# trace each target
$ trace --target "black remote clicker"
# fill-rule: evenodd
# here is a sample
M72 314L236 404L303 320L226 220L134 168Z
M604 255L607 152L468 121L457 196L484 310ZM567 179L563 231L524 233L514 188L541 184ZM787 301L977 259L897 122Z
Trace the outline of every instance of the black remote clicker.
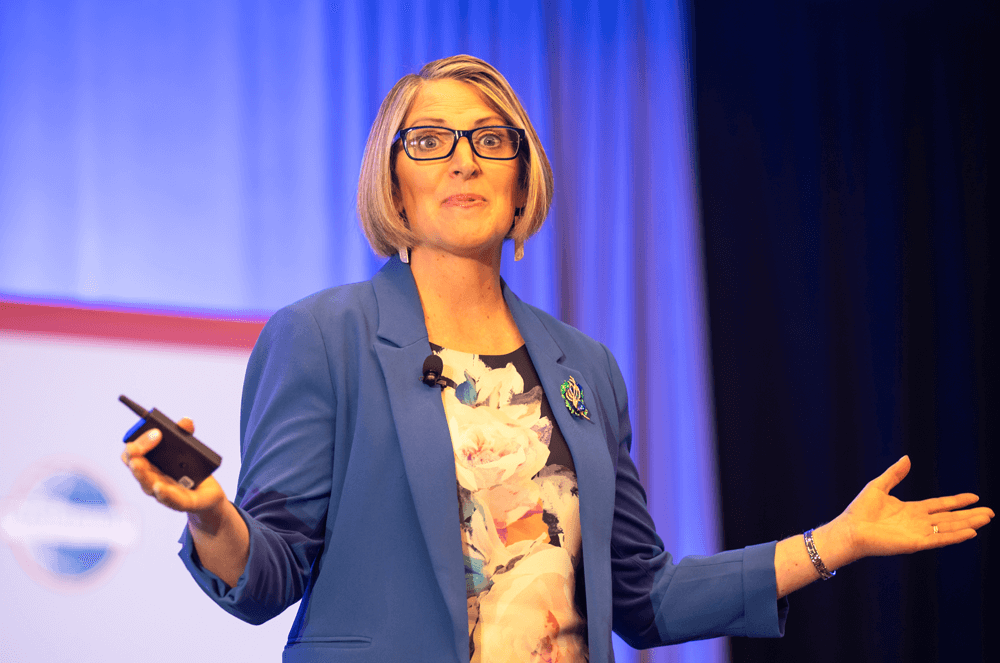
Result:
M124 436L124 442L133 442L146 432L154 428L160 430L162 437L161 442L144 456L162 472L186 488L193 489L218 468L221 462L220 456L157 409L147 411L126 396L120 395L118 399L142 419Z

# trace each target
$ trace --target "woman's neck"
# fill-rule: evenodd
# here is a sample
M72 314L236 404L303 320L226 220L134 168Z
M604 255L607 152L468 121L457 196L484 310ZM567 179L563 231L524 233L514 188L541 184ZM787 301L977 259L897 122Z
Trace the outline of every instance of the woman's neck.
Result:
M481 354L504 354L514 351L524 343L504 299L499 274L500 255L498 250L486 258L458 256L421 247L411 250L410 264L423 309L429 340L437 345L459 351Z

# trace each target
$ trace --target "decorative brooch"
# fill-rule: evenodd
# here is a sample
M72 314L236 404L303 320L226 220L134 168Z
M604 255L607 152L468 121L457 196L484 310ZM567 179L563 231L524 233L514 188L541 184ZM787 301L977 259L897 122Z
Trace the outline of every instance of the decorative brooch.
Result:
M572 415L583 418L590 421L589 413L584 402L583 391L572 376L561 384L560 390L565 405Z

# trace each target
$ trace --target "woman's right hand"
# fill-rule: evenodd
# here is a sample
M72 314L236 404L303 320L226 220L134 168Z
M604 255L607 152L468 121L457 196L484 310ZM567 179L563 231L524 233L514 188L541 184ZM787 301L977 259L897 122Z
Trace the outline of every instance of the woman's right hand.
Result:
M123 462L127 465L145 493L171 509L192 514L202 514L216 510L227 501L224 491L214 477L210 476L204 480L193 490L184 487L158 469L144 456L162 440L162 433L156 428L145 433L133 442L127 443L121 457ZM191 419L183 418L177 424L190 433L194 433L194 425Z
M210 476L193 489L185 488L153 466L144 456L162 440L161 431L154 429L145 433L133 442L127 443L122 459L145 492L167 507L188 514L188 528L203 567L215 574L230 587L235 587L244 571L249 555L249 531L237 509L227 499L221 487L214 477ZM189 418L182 418L177 424L190 433L194 433L194 424Z

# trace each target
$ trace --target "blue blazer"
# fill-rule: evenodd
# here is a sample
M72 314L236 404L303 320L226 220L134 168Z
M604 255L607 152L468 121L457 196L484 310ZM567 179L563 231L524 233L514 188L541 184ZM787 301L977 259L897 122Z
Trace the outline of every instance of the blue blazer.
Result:
M302 599L282 659L291 662L435 660L469 661L468 617L453 450L439 390L420 382L422 363L430 351L420 300L409 267L393 257L371 281L322 291L276 313L264 328L248 363L242 403L242 467L235 502L251 531L248 567L233 589L201 567L186 531L180 555L201 587L225 610L251 623L262 623ZM624 382L613 357L603 345L520 300L504 286L504 295L572 455L578 478L590 661L612 661L611 628L636 648L722 635L780 636L787 604L775 600L774 543L674 562L656 534L629 451L631 435ZM582 387L591 420L573 417L561 404L560 385L571 376Z

